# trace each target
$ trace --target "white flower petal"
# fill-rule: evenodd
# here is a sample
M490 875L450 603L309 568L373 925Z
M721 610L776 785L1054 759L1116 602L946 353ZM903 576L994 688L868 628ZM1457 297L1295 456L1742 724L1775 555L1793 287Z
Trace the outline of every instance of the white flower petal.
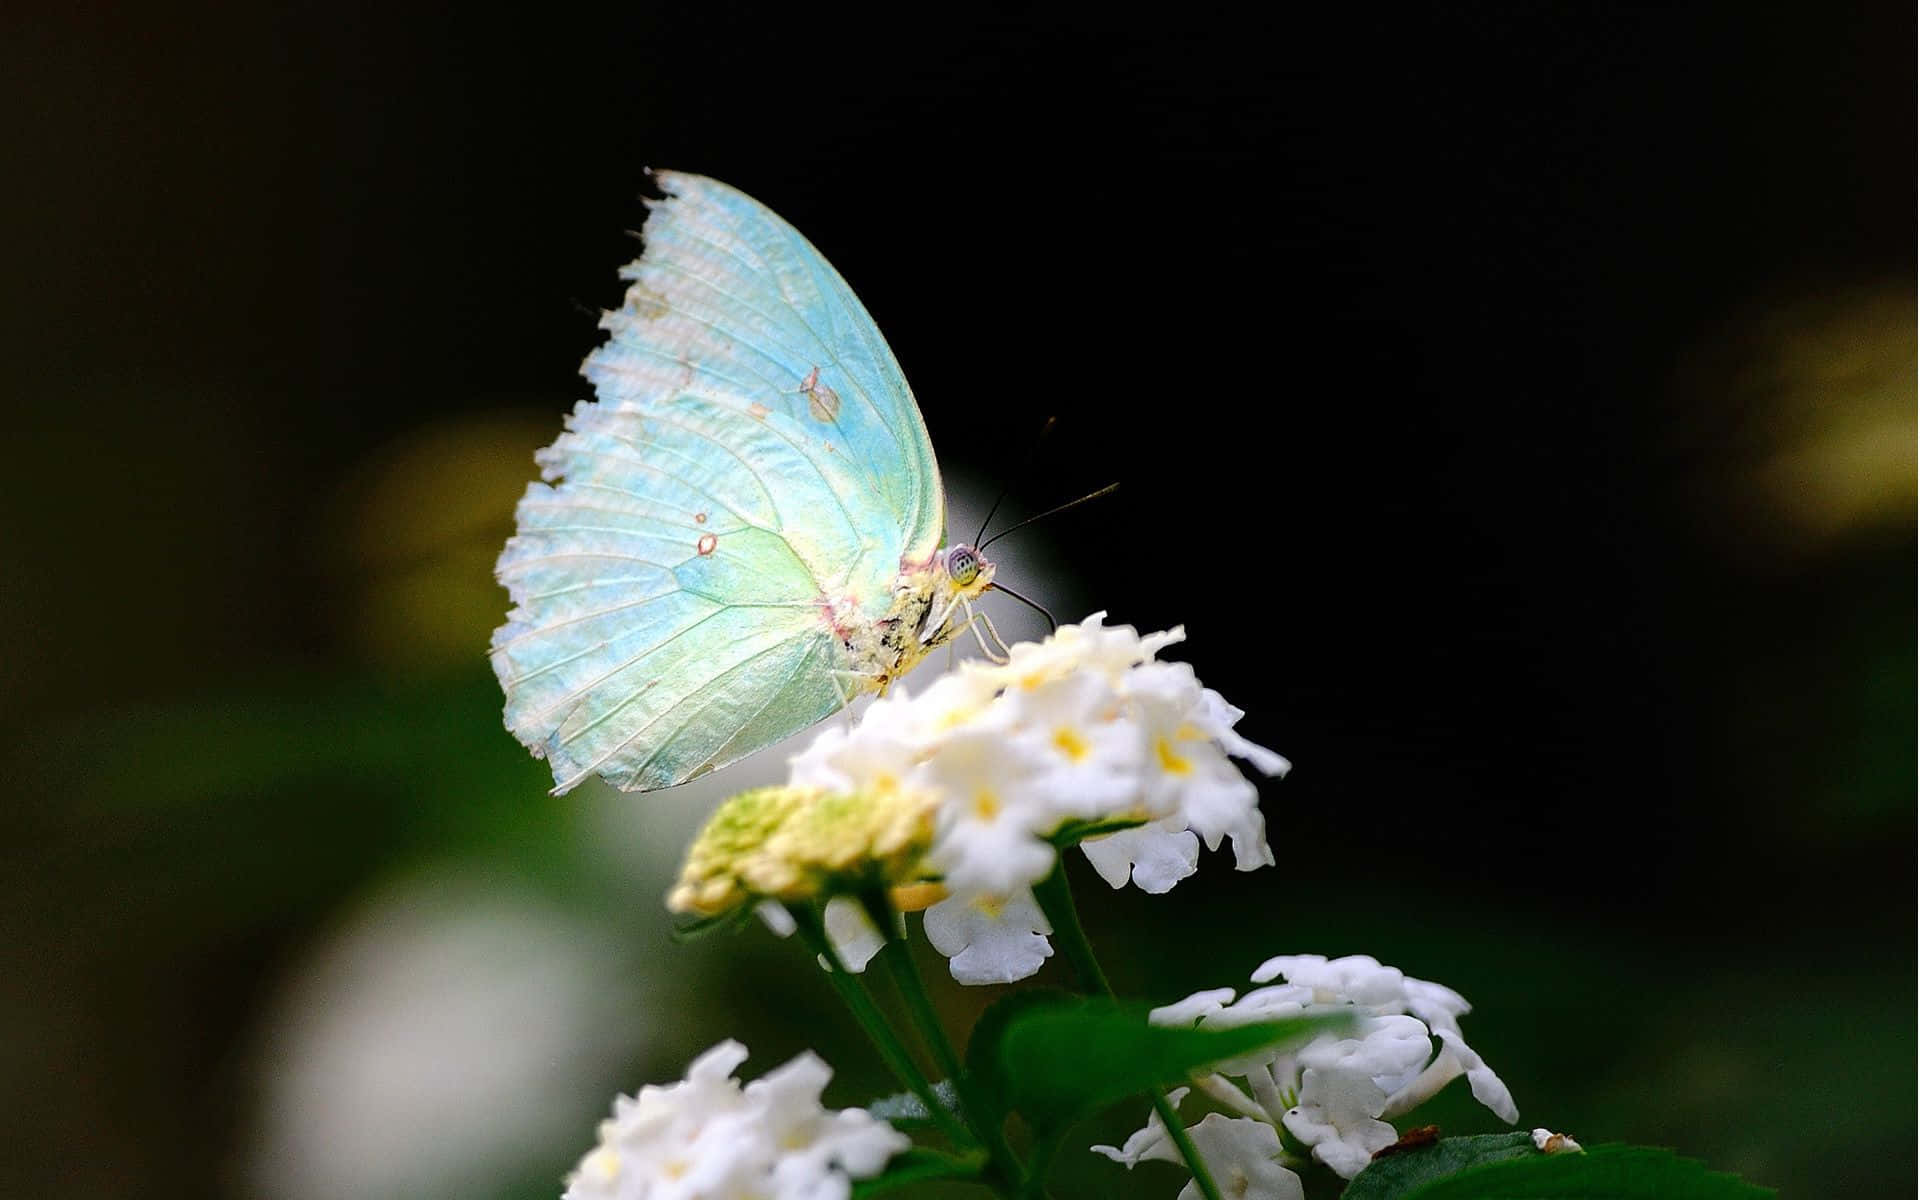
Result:
M1090 1150L1131 1168L1139 1162L1148 1160L1181 1161L1181 1155L1174 1145L1164 1124L1156 1111L1149 1114L1147 1125L1129 1136L1121 1147L1106 1145L1093 1145ZM1169 1106L1176 1111L1190 1089L1183 1087L1171 1090L1168 1094Z
M1406 977L1396 968L1384 966L1371 956L1355 955L1330 960L1320 954L1271 957L1252 974L1253 981L1263 983L1283 976L1288 982L1313 989L1320 1003L1352 1003L1397 1012L1404 1006L1406 995Z
M1264 775L1274 778L1282 778L1291 770L1291 763L1278 753L1252 742L1234 731L1234 727L1244 714L1242 710L1226 702L1220 694L1209 688L1202 691L1201 705L1206 719L1202 727L1222 745L1230 755L1246 760Z
M1030 785L1042 764L1031 748L998 732L967 730L954 733L938 744L915 770L913 785L946 797L938 813L935 845L928 856L929 865L941 872L950 890L1010 893L1038 882L1051 872L1058 855L1043 836L1054 823L1043 804L1037 804Z
M1409 977L1404 980L1405 1005L1407 1010L1436 1030L1447 1029L1457 1033L1459 1029L1458 1018L1470 1012L1472 1006L1459 993L1442 985Z
M1220 1012L1234 1000L1235 988L1223 988L1199 992L1171 1004L1150 1009L1149 1024L1170 1028L1188 1028L1209 1015Z
M881 931L875 926L862 905L852 897L838 896L828 901L823 914L825 931L839 958L849 971L860 973L884 946L884 938Z
M1386 1094L1365 1074L1349 1070L1308 1068L1304 1073L1299 1104L1282 1118L1286 1129L1311 1148L1314 1156L1348 1180L1364 1169L1374 1153L1397 1140L1395 1128L1378 1118L1386 1103Z
M832 1072L815 1054L805 1053L744 1088L731 1075L747 1055L743 1046L728 1040L696 1058L682 1082L642 1088L638 1096L616 1098L613 1116L600 1124L598 1145L583 1158L567 1181L566 1200L673 1200L696 1197L762 1197L766 1200L814 1200L849 1196L853 1179L875 1176L890 1158L912 1144L908 1138L861 1110L832 1111L821 1107L820 1095Z
M1473 1097L1511 1126L1518 1120L1518 1110L1510 1091L1494 1071L1485 1064L1483 1059L1454 1031L1441 1029L1434 1032L1444 1046L1443 1053L1452 1055L1465 1071Z
M1080 847L1102 878L1113 888L1123 887L1130 880L1148 894L1162 894L1196 871L1199 857L1199 840L1190 830L1169 827L1170 822L1158 822L1081 841Z
M1518 1117L1509 1090L1460 1036L1456 1021L1469 1008L1460 994L1436 984L1412 979L1368 956L1283 955L1265 961L1253 974L1254 981L1265 985L1234 999L1233 989L1206 990L1151 1012L1150 1020L1171 1027L1229 1028L1255 1021L1310 1012L1352 1011L1357 1021L1344 1035L1323 1034L1285 1053L1266 1051L1216 1065L1204 1091L1218 1103L1255 1123L1280 1124L1335 1172L1350 1179L1366 1167L1375 1153L1398 1139L1390 1119L1425 1101L1456 1076L1467 1074L1476 1099L1510 1123ZM1244 1087L1225 1077L1243 1078Z
M950 896L926 910L924 928L930 944L950 959L949 970L955 980L966 985L1005 984L1036 974L1053 949L1045 936L1052 931L1030 891L1008 897L980 894Z
M1232 1200L1304 1200L1304 1191L1299 1177L1276 1161L1282 1150L1276 1129L1262 1122L1212 1113L1188 1129L1189 1137L1223 1197ZM1196 1183L1191 1183L1179 1194L1186 1200L1197 1200L1202 1195Z
M766 901L755 907L755 913L777 937L785 938L793 934L797 928L795 920L781 903L774 901Z

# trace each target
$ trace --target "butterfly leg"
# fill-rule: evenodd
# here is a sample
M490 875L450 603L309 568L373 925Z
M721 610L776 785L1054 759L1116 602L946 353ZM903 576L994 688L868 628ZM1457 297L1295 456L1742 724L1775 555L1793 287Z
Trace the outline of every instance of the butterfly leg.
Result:
M862 673L835 669L827 672L832 681L839 697L841 710L846 713L850 727L853 721L851 710L852 701L857 692L857 686L850 691L844 683L845 677L864 678Z
M956 591L946 601L935 618L925 622L920 638L922 644L935 643L936 639L949 641L958 636L959 630L946 633L946 625L951 618L956 607L963 602L961 595Z
M884 680L876 684L874 675L867 672L841 669L827 671L839 695L842 711L846 713L849 726L853 723L852 705L862 691L872 689L884 696L891 680Z
M967 613L967 620L962 628L971 630L984 655L992 662L1003 665L1010 660L1010 650L984 612L976 612L968 601L962 601ZM986 640L981 633L981 625L991 635L994 643L999 647L998 651L988 645Z

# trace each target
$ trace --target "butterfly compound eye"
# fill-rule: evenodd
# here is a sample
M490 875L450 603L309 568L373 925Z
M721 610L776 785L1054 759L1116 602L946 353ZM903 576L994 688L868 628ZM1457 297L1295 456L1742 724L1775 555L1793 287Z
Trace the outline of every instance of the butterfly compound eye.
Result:
M946 571L950 580L954 583L963 587L972 583L980 574L980 559L978 553L970 546L960 545L950 549L947 556Z

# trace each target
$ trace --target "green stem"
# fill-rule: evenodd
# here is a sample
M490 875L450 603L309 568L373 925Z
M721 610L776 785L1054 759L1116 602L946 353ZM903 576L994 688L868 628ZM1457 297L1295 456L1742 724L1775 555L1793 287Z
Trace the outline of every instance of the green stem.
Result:
M862 892L859 898L868 915L884 938L880 955L923 1040L927 1044L939 1068L952 1083L969 1124L978 1132L996 1170L1016 1192L1024 1192L1028 1178L1005 1138L1004 1131L990 1120L991 1108L980 1103L926 991L922 977L912 957L910 945L898 930L892 905L884 891L875 889Z
M909 944L901 935L895 923L895 913L884 891L870 890L861 894L860 901L884 939L881 955L898 990L938 1066L948 1079L958 1081L963 1073L959 1058L927 994L922 977L912 957Z
M1195 1181L1203 1196L1210 1200L1221 1200L1221 1195L1205 1164L1191 1140L1183 1123L1164 1089L1156 1086L1149 1093L1152 1104L1186 1163L1193 1172Z
M1035 886L1034 895L1081 983L1081 991L1112 998L1114 992L1098 962L1080 921L1065 873L1063 853L1048 876Z
M1034 888L1034 894L1086 993L1113 998L1114 992L1099 964L1081 923L1066 877L1064 850L1052 872ZM1221 1194L1164 1089L1156 1086L1148 1092L1153 1107L1193 1175L1195 1183L1205 1200L1221 1200Z
M1064 1140L1064 1131L1051 1134L1035 1143L1030 1163L1032 1173L1026 1187L1019 1193L1022 1200L1045 1195L1044 1182L1052 1161Z
M821 911L813 905L797 903L786 905L808 947L826 960L831 983L897 1079L924 1104L932 1118L956 1145L966 1146L974 1144L968 1132L936 1094L867 991L864 981L847 969L827 935Z

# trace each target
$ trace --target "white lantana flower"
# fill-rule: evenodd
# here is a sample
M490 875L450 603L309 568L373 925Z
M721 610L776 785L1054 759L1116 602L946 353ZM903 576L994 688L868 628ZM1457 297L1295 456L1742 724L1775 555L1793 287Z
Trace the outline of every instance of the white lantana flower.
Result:
M909 1147L910 1139L861 1109L827 1110L819 1097L832 1071L809 1051L743 1088L731 1074L748 1057L744 1045L726 1040L695 1059L682 1083L643 1087L636 1097L617 1097L612 1117L600 1124L598 1145L586 1154L568 1179L564 1200L847 1200L854 1180L876 1176L893 1156Z
M1136 823L1080 842L1099 874L1116 889L1132 882L1151 893L1165 892L1196 869L1202 844L1213 850L1230 839L1238 870L1273 864L1255 787L1232 762L1239 757L1271 776L1285 774L1286 760L1233 732L1242 712L1199 683L1189 665L1155 660L1161 649L1185 639L1180 629L1145 636L1096 614L1037 643L1015 644L1005 664L966 662L914 697L901 687L871 703L858 726L831 725L793 760L788 790L809 794L901 797L900 807L927 804L934 815L931 843L920 862L921 878L938 878L950 897L927 914L929 937L954 960L949 969L964 983L1009 982L1032 974L1052 951L1030 889L1054 870L1058 852L1050 838L1068 828ZM744 872L707 867L698 896L734 897L730 882ZM819 873L794 872L805 882Z
M1281 1148L1277 1132L1269 1125L1245 1118L1231 1118L1212 1112L1190 1129L1189 1136L1201 1161L1205 1163L1222 1197L1237 1200L1304 1200L1304 1189L1299 1176L1279 1163ZM1201 1200L1203 1194L1197 1182L1189 1181L1176 1200Z
M1216 720L1216 709L1186 663L1153 663L1125 676L1126 691L1148 744L1145 807L1155 814L1176 813L1211 850L1217 849L1223 837L1231 838L1239 871L1275 864L1252 786L1239 772L1209 726ZM1276 776L1290 768L1284 759L1246 742L1247 747L1258 749Z
M982 985L1009 983L1033 975L1053 952L1046 936L1052 930L1030 890L1024 890L1010 897L983 893L950 896L926 910L924 928L930 944L949 959L952 976L961 984Z
M1309 1068L1303 1071L1298 1104L1283 1115L1284 1128L1312 1149L1314 1155L1343 1178L1352 1178L1362 1171L1375 1153L1398 1140L1394 1126L1377 1118L1384 1111L1387 1093L1367 1075L1358 1072Z
M1157 1111L1150 1113L1146 1126L1130 1135L1122 1146L1094 1145L1091 1150L1130 1168L1142 1161L1155 1160L1179 1162L1181 1157ZM1169 1106L1176 1110L1191 1089L1183 1087L1168 1091Z
M1212 989L1152 1011L1150 1019L1161 1026L1223 1029L1288 1016L1352 1009L1359 1022L1342 1034L1326 1033L1286 1053L1261 1052L1220 1064L1213 1073L1194 1079L1195 1086L1211 1099L1247 1119L1283 1128L1325 1165L1351 1179L1398 1136L1389 1121L1430 1098L1453 1079L1465 1074L1475 1098L1510 1125L1518 1119L1508 1088L1461 1037L1459 1020L1471 1007L1456 991L1411 977L1370 957L1301 955L1271 958L1253 973L1253 982L1267 984L1235 999L1234 989ZM1127 1144L1149 1147L1165 1136L1152 1121Z
M1148 894L1163 894L1197 869L1200 847L1199 838L1173 818L1123 830L1081 842L1081 849L1105 882L1115 889L1124 887L1130 880Z
M1304 1190L1299 1176L1282 1164L1283 1154L1278 1134L1273 1126L1253 1119L1229 1117L1213 1112L1188 1129L1188 1136L1222 1196L1243 1200L1304 1200ZM1091 1149L1132 1169L1139 1161L1158 1160L1179 1163L1184 1161L1157 1113L1150 1116L1148 1126L1130 1136L1122 1147L1096 1145ZM1200 1200L1202 1193L1197 1182L1189 1181L1176 1200ZM1189 1091L1183 1088L1169 1092L1169 1102L1176 1109Z
M914 780L941 797L937 811L934 845L925 860L954 893L1006 893L1037 882L1051 871L1056 853L1043 835L1059 821L1055 814L1031 802L1042 763L1031 746L1000 731L961 728L933 743Z

